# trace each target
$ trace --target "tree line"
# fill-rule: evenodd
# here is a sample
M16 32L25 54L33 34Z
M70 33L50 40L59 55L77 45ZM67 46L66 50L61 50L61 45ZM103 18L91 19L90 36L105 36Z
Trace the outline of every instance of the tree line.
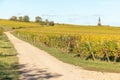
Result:
M54 21L50 21L47 19L46 18L43 22L43 20L40 16L36 16L35 18L35 22L38 23L42 24L41 25L54 26L55 25ZM16 21L25 22L30 22L30 20L29 16L22 16L16 17L18 16L13 16L9 19L12 21Z

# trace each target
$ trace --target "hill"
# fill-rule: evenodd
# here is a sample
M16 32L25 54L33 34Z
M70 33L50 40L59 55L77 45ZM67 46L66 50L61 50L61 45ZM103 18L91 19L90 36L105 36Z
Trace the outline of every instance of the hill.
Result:
M40 24L39 23L29 22L25 22L13 21L2 19L0 19L0 26L6 29L11 29L20 28L33 27L40 27Z

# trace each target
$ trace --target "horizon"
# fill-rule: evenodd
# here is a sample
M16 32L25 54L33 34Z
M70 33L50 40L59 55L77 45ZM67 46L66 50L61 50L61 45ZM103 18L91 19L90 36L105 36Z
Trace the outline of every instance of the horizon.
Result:
M1 11L0 18L7 19L8 19L12 16L21 16L28 15L32 21L34 20L35 16L40 16L44 19L48 19L53 21L57 23L73 24L80 25L97 25L99 16L101 19L101 21L102 25L119 26L120 26L120 11L118 9L120 8L120 4L119 6L120 1L118 0L100 0L102 1L94 0L91 1L87 0L83 0L85 1L79 0L74 0L68 1L60 0L62 1L48 0L41 1L35 0L16 0L0 0L0 9Z

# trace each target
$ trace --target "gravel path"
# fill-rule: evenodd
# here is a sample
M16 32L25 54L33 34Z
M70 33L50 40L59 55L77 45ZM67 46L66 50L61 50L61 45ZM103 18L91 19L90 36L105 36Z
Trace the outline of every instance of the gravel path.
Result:
M85 70L79 67L74 66L66 63L64 63L58 60L44 51L37 48L33 46L28 43L21 40L15 37L8 32L4 33L7 35L9 39L14 45L18 53L19 60L20 66L20 71L21 75L20 76L20 80L120 80L120 74L116 73L107 73Z

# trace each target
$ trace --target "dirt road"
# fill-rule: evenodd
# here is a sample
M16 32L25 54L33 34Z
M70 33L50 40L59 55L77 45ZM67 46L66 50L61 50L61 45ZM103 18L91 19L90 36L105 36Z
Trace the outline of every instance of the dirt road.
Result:
M74 66L66 63L64 63L58 60L44 51L41 50L31 45L30 44L18 39L12 35L8 32L4 33L7 35L9 39L14 45L18 53L19 60L20 66L20 74L21 72L20 80L120 80L120 74L116 73L106 73L104 72L105 73L100 72L92 71L85 70L79 67Z

